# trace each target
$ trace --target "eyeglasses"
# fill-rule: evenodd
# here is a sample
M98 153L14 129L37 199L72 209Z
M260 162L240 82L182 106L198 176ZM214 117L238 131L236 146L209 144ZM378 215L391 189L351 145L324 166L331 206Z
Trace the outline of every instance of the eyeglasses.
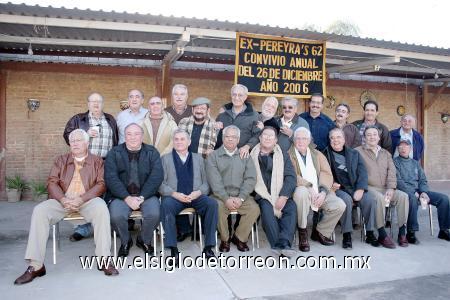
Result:
M291 106L282 106L283 109L292 109L295 107Z
M81 139L75 139L69 140L69 143L73 144L74 143L78 143L83 142L86 140L79 138Z
M150 102L149 105L162 105L162 103L160 102Z
M90 100L87 102L92 103L101 103L104 101L98 100Z

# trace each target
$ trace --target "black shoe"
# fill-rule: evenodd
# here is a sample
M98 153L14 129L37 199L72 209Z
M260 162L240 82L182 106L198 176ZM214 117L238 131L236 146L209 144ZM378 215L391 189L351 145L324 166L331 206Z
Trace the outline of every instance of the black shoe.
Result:
M212 258L215 258L216 257L214 252L213 251L211 246L207 246L207 248L206 246L202 252L205 256L205 257L208 261Z
M70 236L69 240L70 238L70 241L74 242L82 240L84 237L84 236L77 232L75 232Z
M133 244L133 239L132 241L131 237L127 243L128 244L122 244L119 250L118 255L120 257L127 257L129 253L129 251Z
M342 244L343 249L348 249L348 250L352 249L352 240L351 235L349 232L347 236L347 234L344 234Z
M184 240L192 235L192 233L181 233L177 234L177 242L181 242L184 241Z
M387 220L384 227L387 228L391 228L391 221Z
M174 257L174 267L179 267L179 253L180 253L177 247L170 247L171 251L170 257Z
M450 241L450 235L448 230L440 230L438 236L439 239L444 239L442 240Z
M136 246L140 248L145 252L143 253L147 253L152 256L154 253L154 247L149 243L150 244L145 244L142 240L140 236L138 236L136 240Z
M414 231L408 231L406 237L408 241L409 244L413 244L417 245L420 244L420 241L416 238L415 233Z
M365 242L372 245L374 247L379 247L380 245L380 243L379 243L377 238L372 234L373 235L367 235L366 238Z
M128 219L128 231L134 231L135 221L134 219Z

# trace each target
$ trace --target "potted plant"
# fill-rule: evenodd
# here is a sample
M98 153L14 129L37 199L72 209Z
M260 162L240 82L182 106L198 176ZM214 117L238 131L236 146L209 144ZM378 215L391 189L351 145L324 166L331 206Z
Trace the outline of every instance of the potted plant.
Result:
M6 182L7 192L8 202L17 202L20 200L22 192L25 190L29 189L29 186L27 182L18 175L13 176L15 177L6 177Z
M37 202L41 202L47 200L48 198L48 192L45 184L43 183L33 182L32 184L33 200Z

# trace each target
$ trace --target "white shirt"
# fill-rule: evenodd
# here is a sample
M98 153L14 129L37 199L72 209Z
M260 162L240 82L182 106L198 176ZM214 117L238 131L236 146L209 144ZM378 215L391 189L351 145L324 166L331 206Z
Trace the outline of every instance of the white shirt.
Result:
M125 142L125 138L124 133L125 127L132 123L135 123L140 124L144 119L144 118L148 111L146 108L140 107L140 108L137 114L134 114L129 108L119 113L116 118L117 122L119 137L119 144L121 144Z

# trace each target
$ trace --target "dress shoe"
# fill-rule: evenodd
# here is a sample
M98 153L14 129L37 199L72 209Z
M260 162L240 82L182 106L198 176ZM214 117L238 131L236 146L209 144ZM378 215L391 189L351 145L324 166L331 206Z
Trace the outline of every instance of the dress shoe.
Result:
M387 220L384 227L387 228L391 228L391 221Z
M236 245L238 250L242 252L250 251L249 250L249 248L246 242L241 242L234 234L231 240L231 242Z
M69 240L70 238L70 241L74 242L82 240L84 237L84 236L77 232L75 232L70 236Z
M309 252L310 250L310 246L308 240L308 235L306 227L305 229L299 228L299 250L303 252Z
M230 250L230 243L227 241L221 241L221 243L219 247L219 251L222 252L229 252Z
M344 233L343 239L342 241L342 245L343 249L348 249L348 250L352 249L352 240L351 235L349 232L348 234Z
M420 244L420 241L416 238L415 233L414 231L408 231L406 237L408 241L409 244L413 244L417 245Z
M127 244L122 244L120 247L118 254L119 257L127 257L129 253L130 248L132 247L133 243L132 239L130 238Z
M99 271L103 271L106 276L117 276L119 273L117 269L113 267L112 263L107 265L109 266L99 269Z
M380 239L379 237L378 241L383 247L391 249L395 249L396 248L395 244L392 239L388 236L387 235L384 239Z
M439 239L443 239L447 241L450 241L450 235L448 230L440 230L438 236Z
M134 231L135 229L135 220L133 219L128 219L128 231Z
M328 238L324 236L318 231L315 229L313 229L311 236L311 238L312 240L320 242L321 244L326 246L330 246L334 244L334 241L329 238Z
M177 247L170 247L171 251L170 257L173 257L174 259L174 267L179 267L179 253L180 253Z
M153 255L154 253L154 247L149 243L150 244L145 244L142 240L140 236L138 236L136 240L136 246L140 248L145 252L143 253L148 253L149 255Z
M372 232L372 234L368 234L367 233L365 242L368 244L372 245L374 247L379 247L380 245L379 241L378 240L373 234Z
M399 235L398 238L398 243L400 247L408 247L408 241L406 237L406 235Z
M213 251L211 246L208 246L203 249L202 254L204 254L207 261L211 259L211 258L215 258L216 257L214 251Z
M21 276L17 278L14 282L15 285L19 285L27 283L32 281L34 278L39 277L46 275L46 270L44 264L39 270L35 270L34 267L30 266L27 269Z
M188 232L190 233L178 233L177 236L177 242L181 242L184 241L184 240L192 235L192 233Z

